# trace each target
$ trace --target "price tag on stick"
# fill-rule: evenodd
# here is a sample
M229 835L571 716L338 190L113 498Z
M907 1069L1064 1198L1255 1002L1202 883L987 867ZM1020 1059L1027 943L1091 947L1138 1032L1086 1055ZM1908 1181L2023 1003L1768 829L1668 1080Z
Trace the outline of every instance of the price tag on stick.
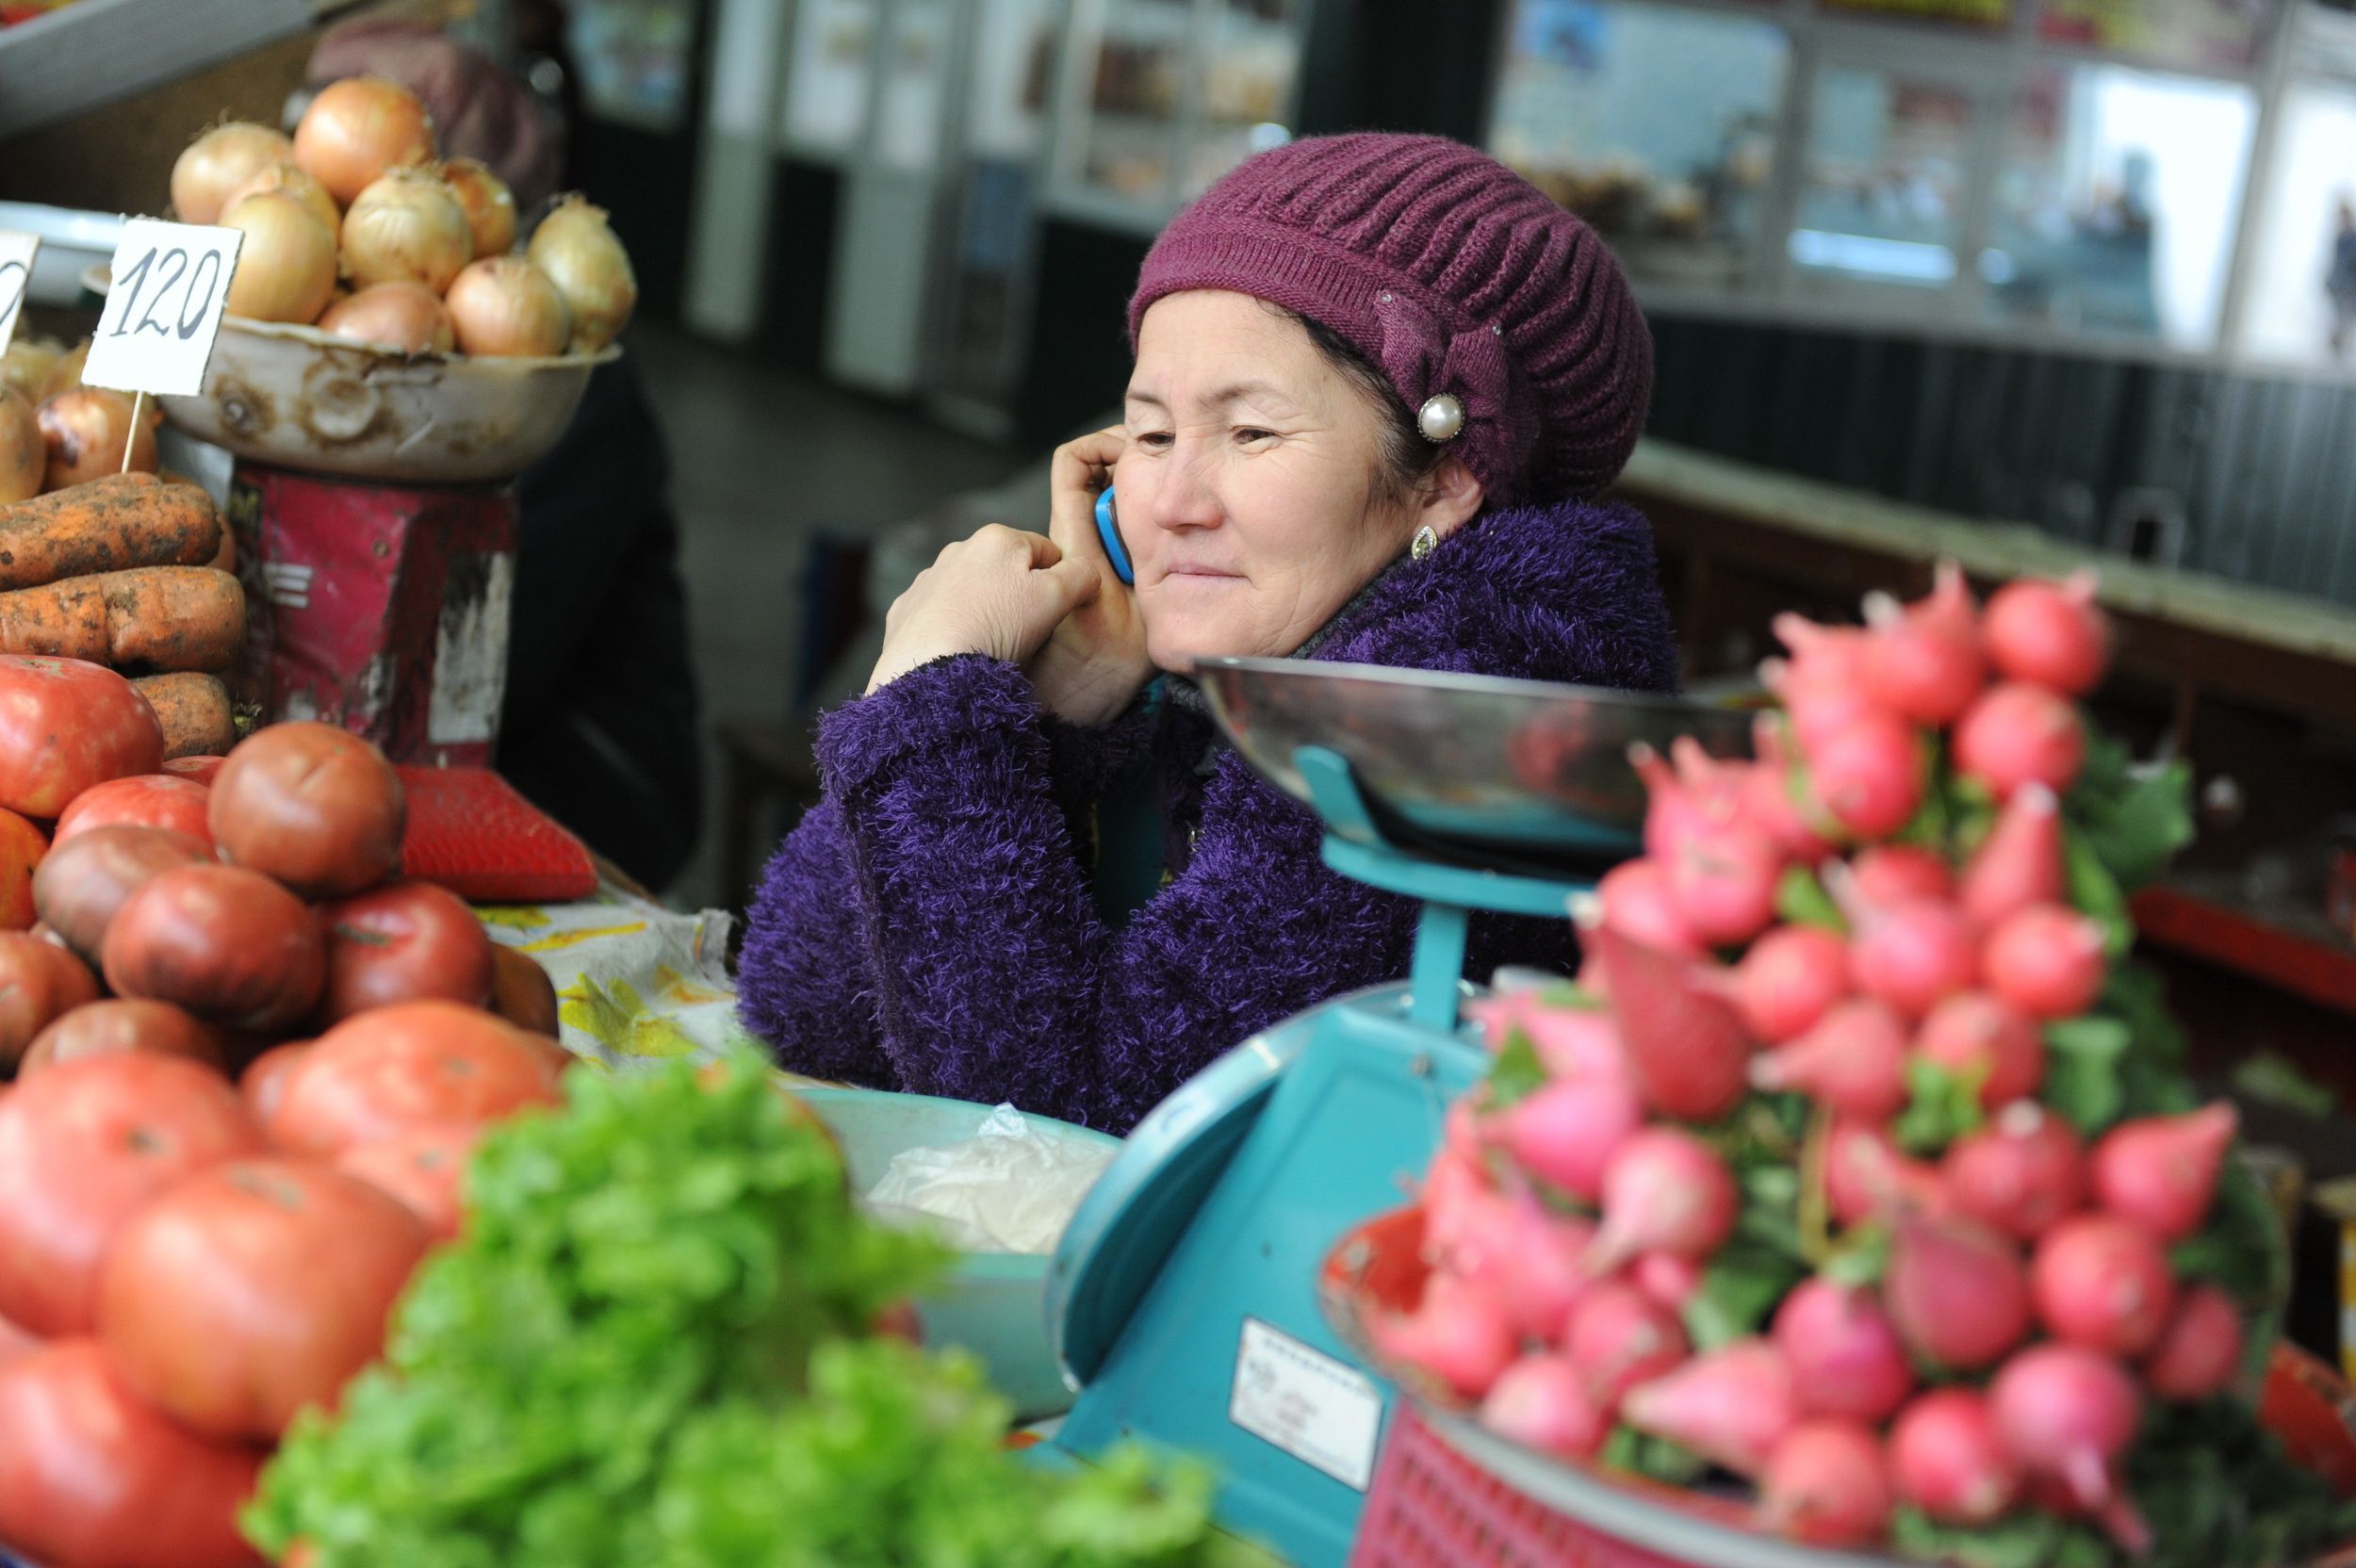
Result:
M5 352L11 341L14 329L30 283L32 266L41 242L39 237L13 231L0 230L0 352Z
M244 235L237 229L136 219L127 220L111 264L111 285L82 378L88 384L138 393L191 396L201 392Z

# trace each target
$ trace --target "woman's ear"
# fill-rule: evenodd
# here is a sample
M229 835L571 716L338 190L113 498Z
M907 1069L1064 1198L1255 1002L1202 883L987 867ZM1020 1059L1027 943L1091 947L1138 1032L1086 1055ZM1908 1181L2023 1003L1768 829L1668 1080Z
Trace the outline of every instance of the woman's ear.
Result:
M1420 504L1416 520L1418 527L1429 525L1444 537L1478 514L1486 499L1481 483L1460 457L1449 455L1424 478L1420 490Z

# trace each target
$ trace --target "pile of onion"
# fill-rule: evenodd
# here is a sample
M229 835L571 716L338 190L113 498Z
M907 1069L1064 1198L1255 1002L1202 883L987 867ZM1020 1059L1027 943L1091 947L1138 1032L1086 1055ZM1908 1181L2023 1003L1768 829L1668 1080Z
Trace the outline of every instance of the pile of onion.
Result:
M41 492L47 465L47 449L32 401L14 385L0 381L0 505L26 499Z
M535 230L528 251L530 259L551 278L571 311L574 350L592 353L612 342L629 321L638 294L628 254L610 228L606 212L575 194L563 199Z
M46 448L43 490L57 490L115 473L123 468L126 443L130 452L129 468L153 473L160 466L154 420L139 418L134 439L134 399L104 388L81 387L51 397L38 409L37 421Z
M396 168L360 191L345 215L341 237L342 270L357 289L391 281L416 282L441 295L473 257L473 240L466 209L438 173L429 169Z
M342 210L319 181L290 160L283 160L265 167L234 191L220 209L225 213L246 196L280 190L300 200L324 222L332 235L341 232Z
M446 302L461 351L485 357L553 356L563 353L574 329L565 298L548 275L527 258L504 254L471 263L450 286Z
M258 124L232 121L204 132L182 152L173 166L170 188L172 206L181 222L210 225L228 207L231 196L265 168L295 156L294 143L280 131Z
M283 189L248 196L220 217L221 224L241 230L245 236L227 298L226 312L248 319L307 323L315 320L330 300L336 279L336 236L302 199Z
M293 159L316 178L338 203L350 204L391 169L429 162L436 154L432 120L417 97L401 85L374 75L341 79L321 90L299 122L293 141Z
M82 385L81 377L91 345L90 339L85 338L72 350L56 360L39 392L39 400L43 400Z
M372 285L333 303L318 320L319 328L334 336L407 353L450 352L455 341L451 318L441 298L420 284L403 280Z
M517 226L515 204L510 188L493 171L478 159L461 156L448 160L442 167L442 176L466 214L477 259L503 255L514 248Z
M0 384L11 385L31 402L36 402L44 395L47 382L64 353L63 347L49 339L20 336L0 354Z

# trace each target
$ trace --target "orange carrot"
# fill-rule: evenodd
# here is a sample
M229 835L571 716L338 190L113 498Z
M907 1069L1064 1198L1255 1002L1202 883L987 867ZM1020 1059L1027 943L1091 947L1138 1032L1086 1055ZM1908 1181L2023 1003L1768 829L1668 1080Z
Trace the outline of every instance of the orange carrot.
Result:
M215 676L199 673L174 673L136 678L132 684L146 697L161 723L166 742L165 760L194 756L223 756L236 743L231 697L223 682Z
M193 485L167 483L151 475L135 472L110 475L0 508L0 591L38 586L65 579L143 566L205 564L219 555L223 527L209 496Z
M243 593L235 576L204 566L153 566L67 579L42 586L0 593L0 652L73 657L124 669L220 672L231 662L243 640L246 623Z

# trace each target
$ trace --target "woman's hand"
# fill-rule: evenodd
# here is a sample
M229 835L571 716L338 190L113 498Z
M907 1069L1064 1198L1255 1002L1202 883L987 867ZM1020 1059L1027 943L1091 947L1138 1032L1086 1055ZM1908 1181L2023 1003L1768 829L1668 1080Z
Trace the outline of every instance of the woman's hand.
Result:
M922 572L887 612L884 645L867 689L870 693L918 666L953 654L980 653L1020 664L1031 659L1063 620L1101 593L1101 577L1085 557L1072 558L1047 537L991 524L944 548L933 565Z
M1051 537L1067 561L1090 565L1097 579L1097 590L1067 614L1024 666L1041 704L1067 721L1083 726L1104 725L1119 715L1155 673L1145 650L1144 627L1134 593L1116 575L1095 529L1095 503L1126 443L1124 427L1113 426L1078 438L1057 449L1051 466Z

